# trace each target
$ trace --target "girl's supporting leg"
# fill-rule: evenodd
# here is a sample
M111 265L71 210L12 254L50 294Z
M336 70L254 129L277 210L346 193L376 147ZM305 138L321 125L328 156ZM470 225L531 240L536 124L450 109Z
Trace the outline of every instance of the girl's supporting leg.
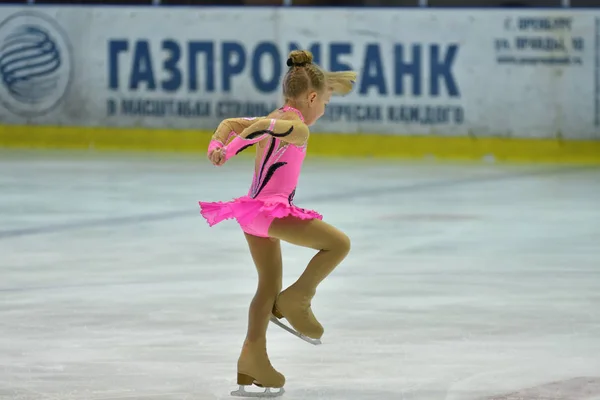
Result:
M274 369L269 360L266 348L266 333L271 313L277 296L281 289L282 281L282 260L280 244L279 240L259 237L245 234L258 274L258 287L249 309L247 334L238 363L238 383L245 385L257 382L263 386L276 388L283 387L286 378Z
M248 328L246 340L252 342L266 338L266 333L273 305L277 296L280 292L282 287L282 257L280 244L280 240L253 236L254 235L245 234L249 246L250 252L258 273L258 287L249 309Z

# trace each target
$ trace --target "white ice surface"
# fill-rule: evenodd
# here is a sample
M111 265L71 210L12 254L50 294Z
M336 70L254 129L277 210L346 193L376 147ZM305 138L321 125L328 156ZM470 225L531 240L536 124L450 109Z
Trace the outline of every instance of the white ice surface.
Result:
M350 236L354 244L348 259L321 285L312 307L326 328L322 346L312 346L271 325L268 335L270 361L287 377L285 400L480 400L556 382L564 390L538 399L600 399L600 362L600 170L592 168L523 166L447 165L361 161L324 161L308 158L295 199L298 206L315 209ZM231 399L229 392L235 389L236 362L246 329L247 308L255 289L256 275L241 232L233 220L210 229L198 213L197 200L226 200L246 193L251 176L249 159L239 159L219 169L206 164L205 158L76 154L3 151L0 155L0 400ZM292 283L314 252L284 244L284 285ZM589 376L587 388L570 388L561 382Z

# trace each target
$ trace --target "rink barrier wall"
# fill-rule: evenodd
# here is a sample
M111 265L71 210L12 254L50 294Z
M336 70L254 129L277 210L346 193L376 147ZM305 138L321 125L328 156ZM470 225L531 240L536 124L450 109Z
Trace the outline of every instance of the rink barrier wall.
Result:
M343 134L337 133L312 133L309 144L309 156L427 159L467 161L494 161L498 162L539 163L600 164L600 141L512 138L415 136L381 135L362 133ZM205 153L212 131L202 130L184 130L133 128L24 126L12 126L0 125L0 147L11 148L50 149L72 149L89 150L170 152Z

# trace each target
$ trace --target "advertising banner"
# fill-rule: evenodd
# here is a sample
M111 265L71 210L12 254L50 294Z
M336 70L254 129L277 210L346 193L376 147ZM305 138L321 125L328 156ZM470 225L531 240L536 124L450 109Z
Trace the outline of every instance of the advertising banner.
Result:
M467 10L237 8L101 7L26 7L0 7L0 118L4 124L184 128L213 129L224 118L236 116L262 116L281 105L281 80L286 71L286 55L295 48L308 49L314 53L315 61L327 70L356 70L359 76L354 93L333 100L313 131L329 132L488 137L600 138L600 13L588 10Z

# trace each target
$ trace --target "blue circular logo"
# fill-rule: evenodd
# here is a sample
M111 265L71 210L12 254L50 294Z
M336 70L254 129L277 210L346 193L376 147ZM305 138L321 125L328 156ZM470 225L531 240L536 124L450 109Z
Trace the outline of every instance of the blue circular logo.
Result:
M71 47L66 36L55 22L44 14L32 12L21 12L12 15L0 24L0 99L5 107L16 114L27 117L37 116L46 114L59 104L68 90L72 74Z

